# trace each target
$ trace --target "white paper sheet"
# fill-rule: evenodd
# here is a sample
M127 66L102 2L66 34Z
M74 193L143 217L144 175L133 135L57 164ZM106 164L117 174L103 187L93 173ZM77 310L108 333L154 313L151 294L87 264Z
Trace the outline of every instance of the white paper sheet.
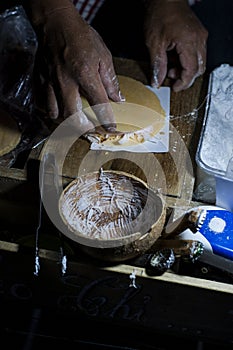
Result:
M97 143L92 143L90 147L91 150L96 150L119 151L124 151L140 153L152 152L153 153L161 153L168 152L169 148L169 132L170 98L170 88L168 87L153 88L149 86L146 87L156 94L160 101L161 105L165 112L165 123L162 129L151 139L142 143L132 146L127 146L123 144L118 146L114 145L114 147L101 144Z

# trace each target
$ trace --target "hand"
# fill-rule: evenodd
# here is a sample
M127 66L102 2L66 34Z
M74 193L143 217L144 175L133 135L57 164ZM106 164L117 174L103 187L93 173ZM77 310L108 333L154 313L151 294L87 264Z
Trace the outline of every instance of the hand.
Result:
M81 94L83 94L91 106L102 104L104 108L97 108L97 116L101 124L114 125L115 122L109 99L118 102L122 101L118 80L114 68L111 55L98 33L84 21L70 0L35 0L36 5L29 7L29 14L38 37L38 51L35 64L35 75L37 78L37 89L39 83L40 89L38 94L46 103L46 108L48 115L52 118L62 117L65 118L73 114L82 109ZM89 128L93 128L93 124L84 119L85 115L77 113L78 116L83 115L79 118L80 124L80 129L85 123L85 129ZM33 0L28 2L33 4Z
M206 65L206 44L208 35L207 31L200 22L189 6L187 0L152 0L146 2L145 32L146 44L148 48L150 56L152 69L152 74L151 85L157 87L161 86L166 76L174 80L173 90L177 92L186 89L191 86L197 77L204 73Z

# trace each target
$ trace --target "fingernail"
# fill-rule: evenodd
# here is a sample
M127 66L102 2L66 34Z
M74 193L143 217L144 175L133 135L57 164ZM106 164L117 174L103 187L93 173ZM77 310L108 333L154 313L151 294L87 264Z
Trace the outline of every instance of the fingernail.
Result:
M116 124L110 123L112 124L108 124L104 125L105 130L107 130L109 132L116 132Z
M58 115L52 112L48 112L48 115L50 119L54 120L58 119Z
M151 86L154 88L158 88L156 89L160 88L160 84L159 86L158 82L152 82Z
M116 132L116 128L110 127L105 129L107 130L105 131L108 131L110 133L115 133Z
M121 102L125 102L126 100L126 99L122 93L120 92L122 91L119 91L119 95Z

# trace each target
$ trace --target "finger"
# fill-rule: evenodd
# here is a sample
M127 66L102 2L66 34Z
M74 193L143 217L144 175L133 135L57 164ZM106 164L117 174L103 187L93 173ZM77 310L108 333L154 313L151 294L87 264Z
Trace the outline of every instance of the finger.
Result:
M46 81L37 78L35 84L35 99L36 107L44 113L48 117L52 119L57 119L59 112L55 94L52 85L50 84Z
M151 83L152 87L156 87L157 88L161 86L166 76L167 72L167 55L164 46L154 44L153 49L150 53L151 61L152 72Z
M104 63L100 63L100 77L109 99L115 102L125 102L126 100L121 92L118 79L113 66L112 61L109 63L109 67L107 70ZM108 100L108 102L100 105L95 105L94 110L97 117L101 124L107 131L112 132L116 132L116 126L115 119L111 105Z
M200 57L198 60L198 55L191 49L190 45L185 47L180 53L178 52L181 67L181 71L180 76L175 82L173 86L173 90L177 92L188 88L192 85L196 77L200 75L200 70L199 66L200 62Z
M67 74L58 64L56 70L53 74L53 80L54 84L53 85L54 97L57 102L59 112L59 116L64 119L77 112L77 111L82 109L82 105L81 98L79 92L79 87L77 83L71 78Z
M125 97L121 94L119 83L114 67L112 55L109 49L106 47L104 42L101 36L96 32L96 34L99 39L100 43L102 43L102 47L104 47L105 48L104 59L100 59L98 70L99 75L103 85L106 91L108 98L116 102L123 102L125 101ZM100 101L100 103L104 103L108 101Z
M55 93L53 87L50 83L47 83L45 88L46 94L46 100L47 110L48 116L52 119L57 119L59 115L59 112L58 105Z
M177 68L172 68L168 70L168 75L167 73L168 78L172 79L176 80L174 79L178 79L179 75L179 72Z
M201 52L198 52L197 56L198 58L198 64L199 68L198 72L200 76L201 75L205 72L206 68L206 47L205 44Z
M82 104L78 86L72 79L68 79L68 84L64 83L63 79L60 83L61 108L60 110L62 113L63 118L66 118L75 113L79 110L82 109Z
M93 123L88 119L84 112L81 109L77 111L77 112L70 116L72 123L77 130L79 135L81 136L94 129L95 127Z
M115 118L111 104L110 104L108 96L99 74L96 74L88 77L88 81L84 80L80 80L80 85L82 86L82 90L87 100L94 111L97 118L100 124L106 129L111 128L115 128L116 126ZM90 85L90 81L92 82Z
M106 103L105 103L92 106L92 108L100 124L104 129L109 131L110 132L114 132L116 129L116 123L112 106L110 102Z
M105 64L101 62L100 65L100 72L99 70L100 75L103 85L104 86L108 96L112 101L119 102L124 102L125 98L121 92L119 82L113 66L112 62L110 62L110 65L107 69Z

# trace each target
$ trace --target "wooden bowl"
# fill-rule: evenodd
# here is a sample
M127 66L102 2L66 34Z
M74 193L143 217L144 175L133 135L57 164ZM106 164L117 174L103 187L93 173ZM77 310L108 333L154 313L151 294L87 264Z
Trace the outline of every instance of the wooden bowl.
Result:
M160 236L164 225L166 212L164 201L161 195L151 190L144 181L130 174L120 171L111 171L91 172L74 180L63 190L59 200L59 213L67 229L66 235L75 242L87 253L96 258L107 261L121 261L133 258L149 249Z

